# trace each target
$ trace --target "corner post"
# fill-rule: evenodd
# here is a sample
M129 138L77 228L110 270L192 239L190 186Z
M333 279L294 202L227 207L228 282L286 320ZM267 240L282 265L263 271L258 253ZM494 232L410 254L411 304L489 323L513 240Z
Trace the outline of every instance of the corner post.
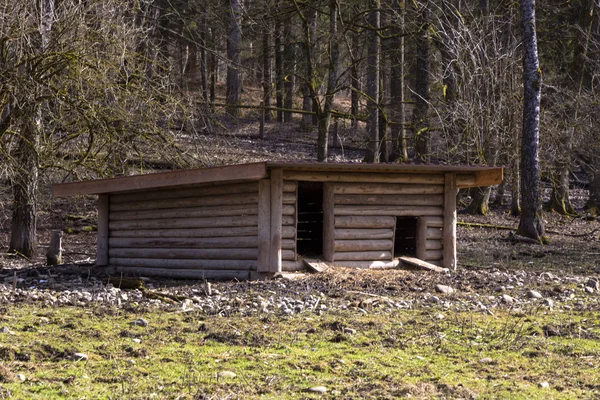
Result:
M97 209L98 216L97 231L97 242L96 261L96 265L108 265L108 252L109 244L108 246L109 232L109 194L101 194L98 196Z
M456 175L453 173L445 173L444 198L443 221L443 266L451 270L455 270L457 266L456 237L456 225L457 219L456 202L456 198L458 191L456 183Z
M334 214L334 184L327 182L325 182L323 186L323 200L322 204L323 218L323 257L325 261L333 262L334 252L335 237Z
M282 223L283 201L283 173L282 169L273 169L271 172L270 204L271 208L270 212L271 217L270 226L270 240L269 263L270 267L269 272L274 273L282 272Z
M270 272L270 255L271 233L271 181L268 179L259 180L258 187L259 198L258 209L258 261L257 272Z

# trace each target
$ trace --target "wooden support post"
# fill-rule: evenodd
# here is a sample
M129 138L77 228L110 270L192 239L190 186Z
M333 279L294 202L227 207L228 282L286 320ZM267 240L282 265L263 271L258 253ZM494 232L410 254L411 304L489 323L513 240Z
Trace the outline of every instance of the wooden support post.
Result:
M259 194L258 217L258 244L259 248L258 263L258 272L270 272L270 247L271 225L271 211L270 207L271 185L271 180L266 179L259 181Z
M427 220L423 217L417 217L416 236L416 257L419 259L424 260L427 248L426 246L427 242Z
M457 265L456 244L456 224L457 220L456 203L456 198L458 190L456 183L456 175L453 173L445 173L445 180L443 222L443 266L451 270L455 270Z
M335 229L334 208L334 185L330 183L324 183L323 188L323 201L322 205L323 213L323 256L325 261L333 262L334 250Z
M109 194L101 194L98 196L97 209L98 216L97 243L96 265L108 265L108 252L109 248L108 244L109 236Z
M282 221L283 199L283 171L280 169L273 169L271 172L271 196L270 200L271 204L270 233L270 245L269 258L270 272L275 273L282 271L282 254L281 250L282 238Z

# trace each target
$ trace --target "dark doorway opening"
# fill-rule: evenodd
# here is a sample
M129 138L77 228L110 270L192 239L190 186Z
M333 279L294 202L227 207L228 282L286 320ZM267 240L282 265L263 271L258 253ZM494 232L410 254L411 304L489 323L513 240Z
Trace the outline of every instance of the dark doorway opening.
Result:
M394 240L394 257L407 256L416 256L416 243L417 221L417 217L396 217L396 224Z
M319 182L298 182L297 217L297 253L307 257L317 257L323 255L323 209L322 205L323 197L323 183Z

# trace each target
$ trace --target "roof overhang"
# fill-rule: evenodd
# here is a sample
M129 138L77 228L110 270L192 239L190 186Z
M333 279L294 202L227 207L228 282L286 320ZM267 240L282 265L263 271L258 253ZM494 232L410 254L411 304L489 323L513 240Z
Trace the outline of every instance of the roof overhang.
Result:
M140 175L57 184L52 185L52 193L54 197L65 197L77 195L85 195L102 194L168 188L188 185L211 184L222 182L227 183L258 180L268 177L270 170L274 169L326 173L345 173L402 174L410 173L415 174L435 174L452 173L456 174L457 187L462 188L500 184L503 178L503 168L499 167L430 165L385 163L379 164L355 163L326 163L259 162L255 163L175 171Z

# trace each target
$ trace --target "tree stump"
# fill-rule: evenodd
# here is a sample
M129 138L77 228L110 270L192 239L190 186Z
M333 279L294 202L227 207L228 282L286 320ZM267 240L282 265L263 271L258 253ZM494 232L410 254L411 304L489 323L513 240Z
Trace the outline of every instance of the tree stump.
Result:
M52 231L50 243L46 253L47 261L47 265L51 266L55 265L62 264L62 248L61 244L62 236L62 231L54 230L56 231Z

